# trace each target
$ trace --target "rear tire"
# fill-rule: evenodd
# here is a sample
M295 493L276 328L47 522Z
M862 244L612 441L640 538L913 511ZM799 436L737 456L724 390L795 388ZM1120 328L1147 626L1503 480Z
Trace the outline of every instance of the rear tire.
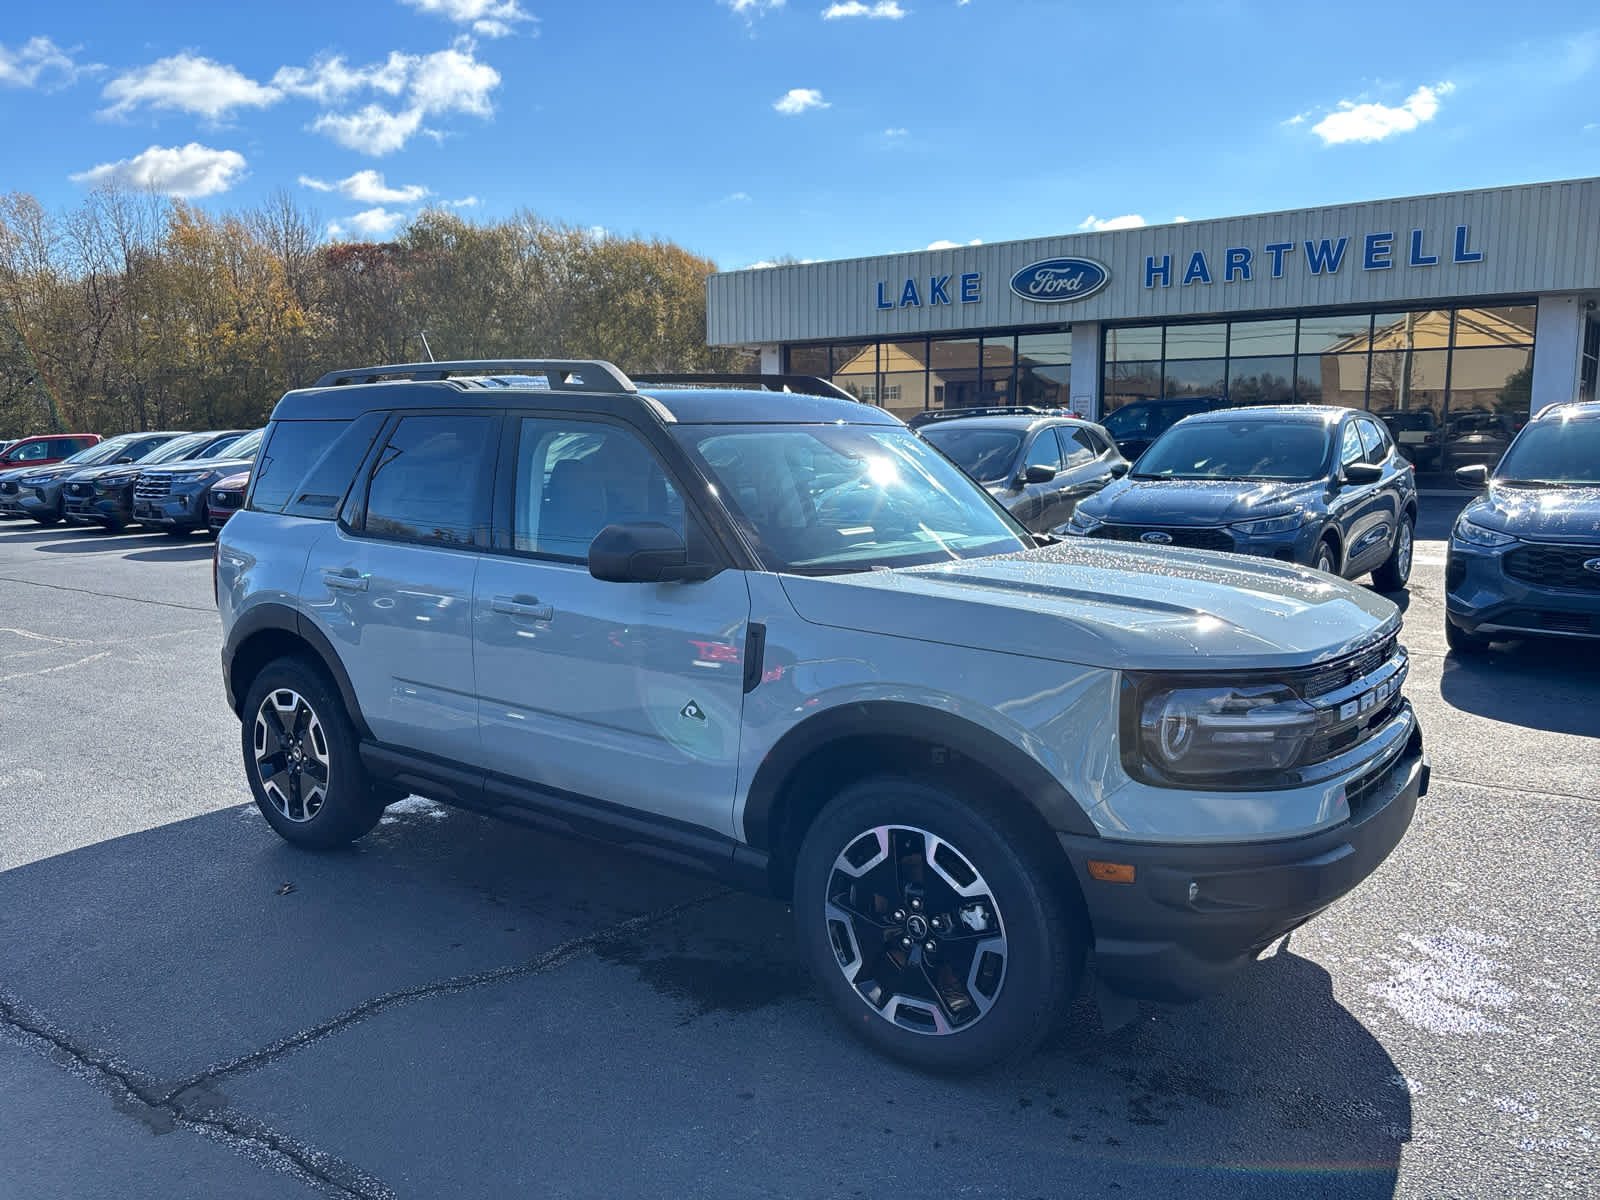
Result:
M1373 580L1378 591L1393 592L1401 590L1407 586L1414 556L1414 518L1407 514L1402 517L1395 545L1388 559L1373 572Z
M1485 636L1467 633L1446 617L1445 628L1447 646L1452 653L1467 656L1481 656L1488 652L1491 640Z
M941 1073L969 1073L1023 1057L1064 1020L1076 990L1086 939L1067 893L1068 866L1047 863L1026 830L999 809L916 779L885 774L846 787L824 808L804 837L795 868L794 911L799 943L816 980L846 1024L875 1049L916 1068Z
M283 657L266 664L253 681L243 705L241 740L246 774L258 808L279 835L295 845L312 849L327 849L344 845L368 833L378 822L384 806L359 758L359 738L340 698L322 670L300 657Z

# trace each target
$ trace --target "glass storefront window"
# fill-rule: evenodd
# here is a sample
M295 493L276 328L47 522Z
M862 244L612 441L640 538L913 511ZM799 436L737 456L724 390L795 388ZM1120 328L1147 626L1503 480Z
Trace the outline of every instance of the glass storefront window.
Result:
M1331 354L1311 355L1301 354L1296 361L1296 401L1304 403L1318 403L1360 408L1365 406L1367 380L1368 356L1364 354Z
M985 336L982 346L982 368L981 405L988 407L1001 406L1012 403L1014 367L1014 339L1009 336Z
M1226 360L1221 358L1178 361L1169 361L1165 363L1163 393L1164 397L1222 397L1226 395Z
M979 405L980 391L980 343L977 337L962 338L935 338L930 342L929 365L930 408L974 407Z
M1227 335L1228 327L1226 323L1214 323L1195 325L1171 325L1166 330L1165 355L1166 359L1219 358L1227 354Z
M1370 316L1365 313L1345 316L1302 318L1299 323L1298 349L1301 355L1352 352L1364 352L1369 348Z
M868 403L877 403L877 343L835 345L831 349L831 381L858 399Z
M1455 345L1459 347L1470 347L1504 345L1532 346L1534 339L1536 305L1457 310L1456 316Z
M879 347L880 404L902 418L912 415L926 407L927 374L925 368L927 353L926 341L920 339L906 341L881 343Z
M1070 400L1071 337L1068 331L1055 333L1023 334L1017 338L1017 370L1016 399L1019 404L1046 407L1068 407Z
M1108 363L1104 367L1102 393L1102 417L1125 404L1137 401L1159 399L1161 392L1161 362L1155 361Z
M1297 321L1292 318L1277 320L1233 322L1231 326L1229 346L1230 357L1235 358L1272 355L1277 356L1293 355L1295 351Z
M1109 362L1153 361L1162 358L1162 326L1139 326L1131 327L1110 328L1105 331L1105 359Z
M1424 408L1433 410L1437 418L1443 415L1448 352L1444 350L1375 353L1371 360L1367 408L1376 413L1413 411Z
M1450 345L1451 312L1442 310L1377 313L1374 317L1371 349L1376 352L1436 349L1444 349Z
M1227 396L1231 404L1279 404L1293 402L1295 390L1294 360L1291 355L1263 357L1230 358Z
M802 374L825 378L830 376L829 352L827 346L805 345L807 346L791 346L788 350L788 372L795 374Z
M1530 415L1532 349L1527 347L1462 348L1455 352L1451 364L1449 406L1451 413L1470 410L1486 410L1515 416L1521 422Z

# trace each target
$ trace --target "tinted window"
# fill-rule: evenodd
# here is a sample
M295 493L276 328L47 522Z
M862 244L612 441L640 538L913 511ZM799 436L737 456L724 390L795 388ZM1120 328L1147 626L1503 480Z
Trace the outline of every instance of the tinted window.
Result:
M1056 431L1061 438L1065 462L1068 467L1076 466L1094 459L1105 451L1096 436L1085 429L1073 427L1068 428L1063 427Z
M687 541L683 503L655 456L634 433L602 423L527 417L521 421L513 521L514 548L575 561L586 561L591 540L608 524L650 522L668 525Z
M1359 428L1367 462L1376 465L1384 462L1388 453L1387 438L1375 422L1360 418L1356 423Z
M1340 462L1342 466L1347 466L1361 461L1366 452L1356 427L1356 421L1350 421L1345 424L1341 438L1340 455Z
M1024 463L1024 467L1042 466L1054 471L1062 470L1061 449L1053 428L1047 428L1039 432L1030 446Z
M1590 487L1600 485L1600 420L1550 417L1528 425L1515 440L1495 470L1496 480L1533 482Z
M1308 421L1242 417L1229 420L1208 419L1176 425L1152 445L1140 459L1135 478L1310 480L1324 475L1330 437L1324 424ZM1359 437L1354 445L1360 457Z
M368 484L365 525L368 534L462 546L487 541L489 488L499 419L485 415L462 414L445 416L417 416L401 419L380 455Z
M922 432L923 438L935 446L980 483L999 483L1008 478L1021 444L1022 436L1017 430L964 426L958 421L926 428Z
M20 464L37 461L50 457L49 450L50 443L42 441L30 443L17 447L7 458L9 462Z
M254 488L250 502L251 509L332 520L382 422L381 414L366 414L356 421L279 421L272 427L254 467Z
M210 434L186 434L172 439L152 451L145 457L139 460L140 465L153 465L180 460L208 443Z

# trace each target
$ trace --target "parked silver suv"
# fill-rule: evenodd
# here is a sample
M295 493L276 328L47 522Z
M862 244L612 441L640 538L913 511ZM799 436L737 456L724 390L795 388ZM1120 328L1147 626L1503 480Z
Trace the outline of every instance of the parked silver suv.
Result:
M1141 545L1040 544L982 489L883 410L819 392L636 387L606 362L494 362L383 366L332 374L278 403L243 508L221 531L216 561L228 700L241 719L245 773L263 815L291 843L327 848L363 835L407 792L627 845L793 901L802 953L846 1022L879 1049L924 1068L965 1071L1028 1052L1064 1016L1090 952L1104 985L1130 995L1197 996L1365 879L1401 840L1429 778L1418 723L1401 691L1407 669L1396 607L1377 595L1295 566Z

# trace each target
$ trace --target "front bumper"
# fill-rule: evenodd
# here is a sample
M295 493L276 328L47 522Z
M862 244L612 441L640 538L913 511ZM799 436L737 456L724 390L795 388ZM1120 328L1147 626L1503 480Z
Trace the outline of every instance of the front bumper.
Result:
M1351 820L1309 836L1268 842L1181 846L1129 842L1067 834L1057 835L1073 866L1088 912L1099 979L1114 991L1142 998L1186 1001L1215 991L1266 947L1345 895L1372 873L1397 846L1412 821L1418 799L1427 793L1430 771L1419 726L1401 752L1375 775L1352 780ZM1133 866L1133 883L1107 882L1090 877L1089 860Z
M1600 638L1600 591L1544 587L1507 576L1503 561L1506 555L1522 547L1524 543L1501 548L1480 548L1452 538L1448 546L1446 569L1446 611L1449 622L1466 633L1487 637L1513 638L1527 636L1574 638Z
M163 498L143 501L135 495L131 520L141 525L166 529L189 530L204 528L207 524L206 501L206 488L201 487L192 493L175 489Z
M16 499L21 515L33 518L53 518L56 514L60 494L58 489L48 488L24 487L19 490Z

